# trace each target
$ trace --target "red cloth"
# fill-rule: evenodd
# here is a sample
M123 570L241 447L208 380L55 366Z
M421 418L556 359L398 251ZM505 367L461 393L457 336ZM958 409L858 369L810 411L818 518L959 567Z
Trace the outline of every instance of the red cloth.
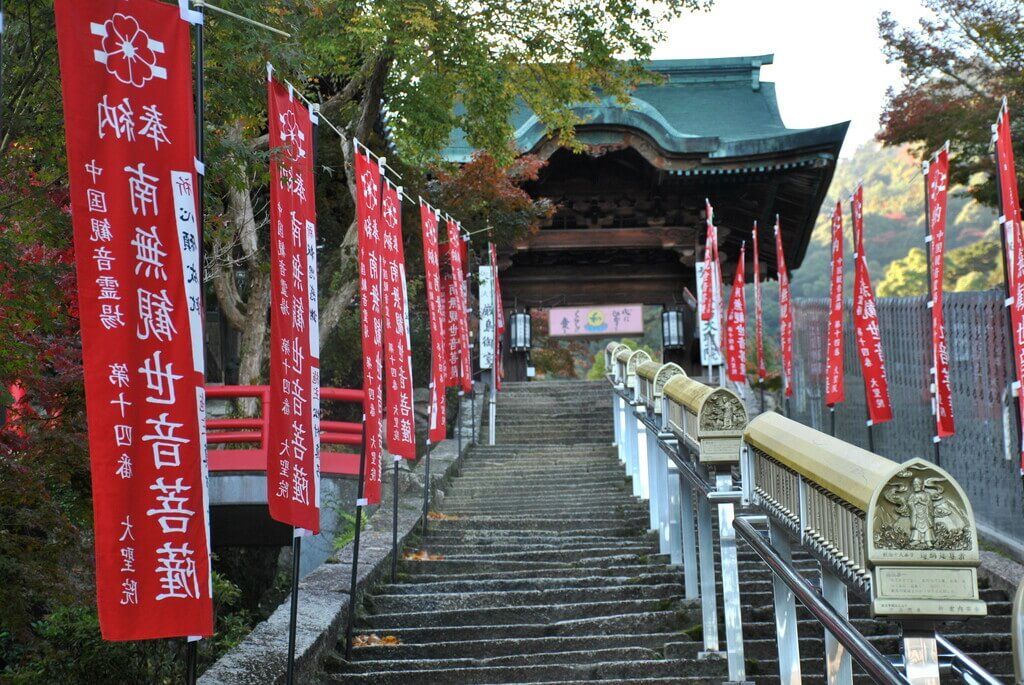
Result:
M728 311L725 335L727 374L728 379L737 383L743 383L747 382L746 371L746 303L744 290L745 248L745 243L741 250L734 278Z
M996 149L1005 244L1004 249L1008 266L1007 281L1010 294L1010 310L1015 371L1018 383L1024 378L1024 233L1022 227L1009 113L1005 100L997 118L996 135ZM1024 397L1019 392L1017 402L1022 422L1024 422ZM1024 475L1024 446L1022 446L1021 471Z
M310 112L285 84L269 79L268 85L269 148L280 151L271 158L270 208L271 228L271 346L269 379L270 409L267 442L267 494L271 518L318 534L320 525L319 354L316 253L316 214L313 163L313 127Z
M931 285L932 313L931 311L933 380L935 388L936 434L939 438L953 436L955 432L949 364L949 352L946 338L942 303L943 297L943 281L947 210L947 190L949 175L949 164L948 149L943 148L926 167L927 209L928 232L930 239L930 252L929 275Z
M387 416L387 444L389 453L408 459L415 459L416 453L413 401L413 385L404 252L401 225L401 198L397 187L385 181L382 200L382 279L384 314L384 346Z
M863 237L863 191L859 185L851 200L855 258L855 273L853 311L855 338L862 374L869 417L872 424L879 424L892 420L892 411L886 370L876 306L866 260Z
M785 260L779 217L777 215L774 229L776 245L776 257L779 288L780 330L780 344L782 356L783 378L785 396L790 398L793 394L793 333L794 323L793 306L788 271Z
M383 308L381 300L381 169L367 152L357 153L355 163L356 185L358 198L356 211L359 228L358 245L359 253L361 327L364 385L364 461L363 496L367 504L379 504L381 496L383 388L382 384Z
M845 400L843 368L843 319L844 313L843 290L843 233L841 204L837 202L832 217L830 307L827 337L826 378L826 405L830 407Z
M440 268L438 226L438 214L421 199L420 208L425 270L426 294L431 341L431 371L428 440L434 444L446 438L446 411L445 398L446 376L446 337L444 321L446 315L445 300L440 279Z
M150 0L56 0L55 7L64 109L80 315L93 499L97 600L102 637L110 641L212 635L213 628L205 463L205 403L202 294L200 288L190 30L176 6Z

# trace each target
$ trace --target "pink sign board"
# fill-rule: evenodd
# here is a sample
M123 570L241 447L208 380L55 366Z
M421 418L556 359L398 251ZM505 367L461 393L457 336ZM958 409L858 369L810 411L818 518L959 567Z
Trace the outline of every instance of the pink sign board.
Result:
M607 306L579 307L558 307L549 309L549 335L556 337L633 335L643 334L643 305L609 305Z

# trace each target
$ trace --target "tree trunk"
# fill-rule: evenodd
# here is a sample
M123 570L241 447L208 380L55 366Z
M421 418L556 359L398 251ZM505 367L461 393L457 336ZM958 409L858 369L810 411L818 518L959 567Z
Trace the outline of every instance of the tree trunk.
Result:
M358 222L354 219L347 230L342 243L324 271L324 282L334 280L338 283L326 299L321 301L320 312L320 345L324 348L336 330L345 310L358 293ZM360 101L360 108L355 120L354 137L366 144L373 131L373 127L380 115L380 105L385 85L393 60L387 53L381 53L374 62L366 81ZM357 201L354 168L354 144L350 139L342 138L340 143L345 163L347 186L355 204Z

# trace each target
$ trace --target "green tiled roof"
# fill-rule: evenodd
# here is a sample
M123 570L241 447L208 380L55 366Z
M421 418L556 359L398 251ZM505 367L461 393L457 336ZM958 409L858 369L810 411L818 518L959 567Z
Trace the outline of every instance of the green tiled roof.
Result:
M582 142L590 145L614 141L607 128L627 127L643 131L668 156L698 155L725 159L738 156L767 155L812 146L825 145L839 151L849 122L811 129L789 129L781 121L773 83L760 81L760 66L773 63L773 55L756 56L711 59L660 60L649 62L646 68L665 77L660 83L641 85L633 92L630 106L622 106L609 97L574 108L584 121L577 133ZM530 151L546 135L543 124L523 103L511 117L519 150ZM443 155L450 161L467 161L473 151L462 130L455 130Z

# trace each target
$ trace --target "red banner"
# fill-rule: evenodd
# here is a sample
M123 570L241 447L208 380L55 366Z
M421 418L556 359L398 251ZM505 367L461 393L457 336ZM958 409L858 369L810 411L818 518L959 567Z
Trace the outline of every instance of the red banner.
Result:
M441 285L445 310L444 323L444 329L446 345L445 358L445 375L446 387L452 387L461 388L461 361L460 357L461 347L461 336L460 323L461 315L464 310L460 305L460 297L461 285L449 271L441 274Z
M843 319L844 313L843 290L844 269L843 260L843 233L841 204L837 201L832 217L830 304L827 338L826 377L826 405L830 407L845 400L843 369Z
M764 380L767 376L764 353L763 340L763 315L761 281L759 266L758 226L755 220L752 233L753 243L753 263L755 307L755 329L757 364L757 374L760 381Z
M863 189L859 184L851 200L851 206L854 240L855 276L854 287L853 318L858 356L864 381L866 402L871 426L892 420L892 411L880 331L874 295L867 266L863 236Z
M404 249L401 226L401 199L399 189L385 180L382 201L382 279L384 310L384 353L386 365L387 435L388 451L393 455L408 459L416 459L413 401L413 386Z
M725 335L727 374L728 379L737 383L746 383L746 303L744 290L745 248L745 243L742 247L734 278L728 311Z
M779 284L780 342L782 361L784 391L786 397L791 397L793 393L793 335L794 323L793 308L788 271L785 260L781 232L780 220L777 215L774 229L776 248L777 271Z
M948 148L942 148L925 168L927 196L928 226L928 239L931 245L929 270L932 316L932 354L936 425L936 437L942 438L954 435L955 431L949 363L949 351L945 333L942 296L947 209L947 190L949 174L949 163Z
M450 312L458 308L458 314L455 328L451 331L457 340L457 358L453 367L458 375L450 380L450 385L457 386L464 392L470 392L472 388L472 375L469 342L469 327L467 313L467 301L465 283L464 260L468 249L462 235L459 223L449 218L447 222L447 229L451 275L454 282L449 291L454 298Z
M431 341L431 364L430 399L428 440L435 444L445 439L446 435L445 376L446 352L444 319L446 315L443 290L440 280L440 269L438 227L438 216L434 210L421 200L420 209L425 271L425 285Z
M355 165L357 196L356 214L359 225L358 247L359 251L361 330L364 385L364 453L363 504L379 504L381 495L383 389L382 385L383 309L381 298L381 232L380 228L382 184L380 167L367 150L360 154L357 150Z
M210 636L213 631L206 482L204 361L197 210L195 144L189 31L176 6L150 0L57 0L55 4L66 132L79 301L94 514L97 600L101 632L106 640L132 640L184 636Z
M1010 311L1016 378L1019 384L1024 377L1024 233L1022 227L1009 113L1004 99L996 124L996 152L999 177L1005 254L1008 267L1007 283L1010 294ZM1024 423L1024 397L1018 392L1018 407L1021 419ZM1022 444L1021 471L1024 475L1024 444Z
M269 147L275 151L270 161L271 277L270 413L267 442L267 491L270 515L274 520L317 534L320 526L319 347L316 258L316 218L313 151L315 117L293 93L290 86L268 78Z
M705 267L701 284L702 296L701 321L710 321L714 315L714 280L717 273L714 267L717 263L717 234L713 221L713 207L706 199L706 237L704 258L705 262Z

